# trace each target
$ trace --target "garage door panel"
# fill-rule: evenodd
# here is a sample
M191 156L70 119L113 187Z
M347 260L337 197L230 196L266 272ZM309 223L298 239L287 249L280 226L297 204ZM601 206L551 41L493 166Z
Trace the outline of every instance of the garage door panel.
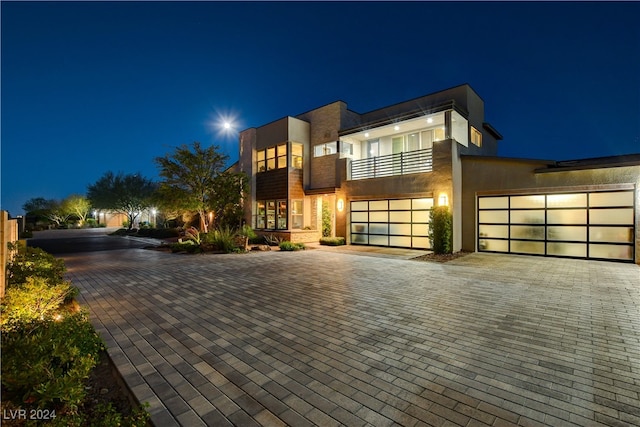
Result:
M632 260L633 256L633 251L631 246L622 245L604 244L590 244L589 247L590 256L594 258L614 259L625 260Z
M614 192L592 193L589 196L589 206L592 207L623 206L633 206L634 202L634 195L632 191L624 191L622 192Z
M636 228L634 223L635 219L634 190L598 190L591 191L544 194L530 194L478 196L478 250L485 251L618 260L633 260Z
M574 243L556 242L552 242L547 244L547 252L549 255L562 256L578 257L583 258L587 256L587 245L585 244Z
M633 227L612 227L592 226L594 227L589 227L590 241L595 242L620 243L633 243Z
M633 223L633 208L619 208L617 209L590 209L589 213L590 217L590 224L628 224Z
M587 241L587 226L547 226L547 239L557 241Z

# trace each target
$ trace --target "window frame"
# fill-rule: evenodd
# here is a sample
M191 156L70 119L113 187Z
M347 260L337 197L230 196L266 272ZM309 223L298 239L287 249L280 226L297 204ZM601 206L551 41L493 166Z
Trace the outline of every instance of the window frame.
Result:
M482 147L482 134L478 129L473 126L470 126L470 140L472 144L477 146L478 147Z

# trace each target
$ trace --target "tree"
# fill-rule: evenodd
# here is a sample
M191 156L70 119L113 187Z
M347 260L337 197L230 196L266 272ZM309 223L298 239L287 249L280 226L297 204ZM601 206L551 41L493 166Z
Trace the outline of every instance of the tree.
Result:
M46 213L47 218L54 222L58 227L67 222L67 221L71 215L71 212L65 200L61 201L53 200L51 202L51 207L47 214Z
M22 207L26 214L39 215L45 215L45 212L50 210L54 201L46 199L42 197L38 197L36 198L32 198L25 202Z
M128 229L132 228L135 220L142 211L150 207L151 203L151 197L156 190L157 186L154 182L138 174L129 174L125 175L121 173L117 175L110 171L104 174L96 183L88 186L87 196L93 206L98 209L110 209L126 215L128 219Z
M85 222L91 207L91 202L84 196L76 194L72 194L65 199L64 203L69 212L74 215L77 216L80 221L80 226Z
M235 228L240 227L243 216L243 200L248 188L248 176L244 173L234 173L228 170L217 176L214 185L214 196L211 201L211 208L214 214L214 222L217 227L224 227Z
M196 211L200 218L201 231L208 232L210 219L208 215L216 195L216 181L224 169L229 156L219 153L219 147L215 145L205 148L201 146L200 142L195 141L189 146L184 144L176 148L174 152L163 157L157 157L155 161L160 170L160 176L165 179L160 183L160 192L169 195L178 200L180 205L185 209Z

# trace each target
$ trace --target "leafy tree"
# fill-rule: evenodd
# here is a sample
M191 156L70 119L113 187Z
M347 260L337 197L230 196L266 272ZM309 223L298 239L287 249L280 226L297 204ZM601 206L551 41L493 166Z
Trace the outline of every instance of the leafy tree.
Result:
M42 197L38 197L36 198L32 198L25 202L22 207L26 214L41 215L45 215L52 207L54 200L46 199Z
M215 145L205 148L199 142L195 141L189 146L184 144L176 148L174 152L163 157L157 157L155 161L160 170L160 176L164 179L160 185L160 193L169 196L183 209L196 211L199 215L202 232L208 232L210 220L208 214L216 197L216 185L220 174L224 171L228 156L219 152L219 147Z
M89 185L87 194L92 206L98 209L110 209L126 215L128 219L128 228L131 229L140 212L151 206L151 197L156 190L157 186L154 182L138 174L129 174L125 175L121 173L116 175L110 171L104 174L96 183Z
M42 197L35 197L37 198L32 198L25 202L22 207L25 212L28 221L31 222L36 223L40 221L47 220L49 223L49 216L56 205L56 201L53 199L46 199Z
M248 176L244 173L234 173L227 170L217 177L214 184L214 190L215 196L211 201L211 208L214 213L214 221L217 228L229 227L230 228L240 228L243 216L243 199L248 190Z
M76 194L73 194L69 196L63 201L68 212L76 216L80 221L81 226L85 222L91 207L91 202L84 196Z
M56 201L52 201L52 206L46 216L58 226L62 224L67 222L71 214L65 201Z

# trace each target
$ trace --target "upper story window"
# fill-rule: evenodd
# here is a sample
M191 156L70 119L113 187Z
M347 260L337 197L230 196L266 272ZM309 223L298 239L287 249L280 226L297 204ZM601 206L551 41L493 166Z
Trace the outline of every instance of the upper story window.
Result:
M475 128L476 127L470 126L471 132L471 142L475 145L479 147L483 146L482 145L482 133Z
M303 169L303 144L299 143L295 143L291 142L291 164L294 169Z
M334 142L330 142L322 144L315 145L314 148L314 157L319 157L323 156L330 155L337 153L337 143L335 140Z
M285 168L287 167L287 143L257 151L257 172L263 172L276 169Z

